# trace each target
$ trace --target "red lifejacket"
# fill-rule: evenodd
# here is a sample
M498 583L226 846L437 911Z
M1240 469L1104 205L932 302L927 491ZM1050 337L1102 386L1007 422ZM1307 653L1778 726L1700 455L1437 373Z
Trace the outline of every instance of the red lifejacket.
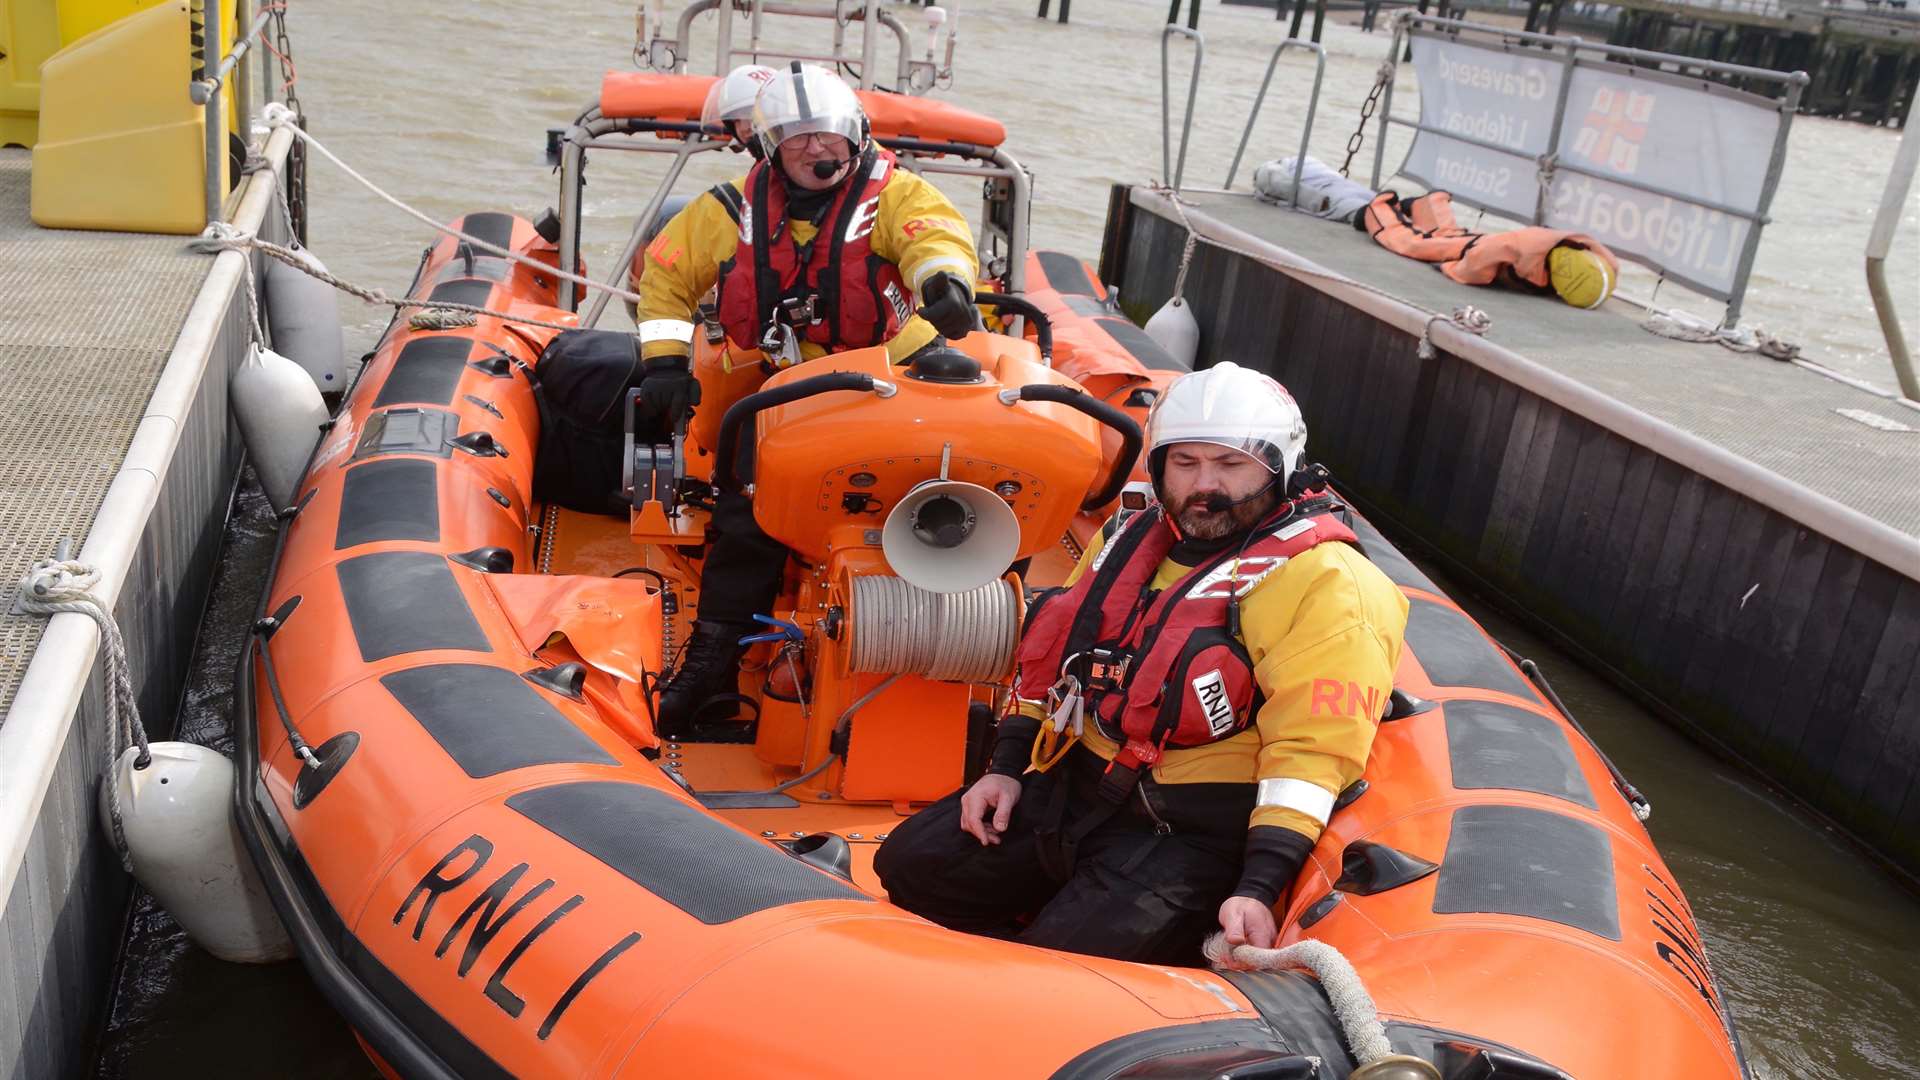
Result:
M1087 713L1106 736L1124 745L1114 762L1132 769L1157 762L1165 749L1197 747L1232 737L1248 727L1261 702L1249 654L1230 623L1230 606L1289 559L1323 542L1342 541L1358 546L1354 532L1333 514L1338 505L1327 495L1296 500L1259 526L1244 550L1236 545L1202 562L1166 588L1154 592L1151 582L1177 539L1161 508L1140 512L1107 543L1085 575L1072 587L1044 598L1030 616L1019 646L1016 692L1023 700L1040 701L1063 675L1073 675L1085 689Z
M1617 281L1617 259L1605 246L1586 234L1535 226L1494 233L1470 233L1458 226L1452 211L1450 194L1441 190L1404 201L1391 191L1382 193L1364 210L1362 220L1368 233L1381 245L1404 256L1437 264L1449 278L1466 285L1507 284L1544 292L1553 287L1547 258L1556 247L1565 245L1592 251L1604 261Z
M787 222L788 191L784 178L775 181L773 164L763 160L750 170L739 215L739 241L735 256L720 267L718 318L735 347L757 350L783 301L812 305L811 318L799 332L804 339L834 350L872 346L890 339L912 315L912 298L896 266L873 253L871 235L877 219L881 192L898 166L892 152L871 146L836 192L814 239L804 249L795 242Z

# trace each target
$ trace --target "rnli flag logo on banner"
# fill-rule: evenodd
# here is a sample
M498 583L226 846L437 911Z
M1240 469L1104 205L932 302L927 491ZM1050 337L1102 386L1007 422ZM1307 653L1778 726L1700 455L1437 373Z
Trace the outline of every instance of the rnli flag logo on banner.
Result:
M1595 88L1591 104L1574 142L1575 151L1595 165L1605 167L1619 174L1631 175L1637 172L1642 141L1646 136L1656 100L1654 95L1602 85Z

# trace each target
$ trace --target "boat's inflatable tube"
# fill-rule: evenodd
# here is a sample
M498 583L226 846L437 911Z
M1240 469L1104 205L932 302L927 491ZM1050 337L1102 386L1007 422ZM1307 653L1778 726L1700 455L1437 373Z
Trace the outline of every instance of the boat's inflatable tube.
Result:
M1342 1080L1355 1069L1319 984L1299 973L1222 973L1112 962L951 932L903 912L844 876L703 805L652 742L641 701L624 689L660 670L661 597L648 579L539 575L529 489L538 424L529 378L549 334L484 318L471 328L426 332L397 326L381 344L299 484L261 609L269 630L239 669L237 812L251 852L316 981L387 1066L404 1077L982 1077L1316 1076ZM1347 791L1280 913L1281 943L1317 937L1350 957L1379 1005L1393 1047L1437 1063L1445 1079L1679 1076L1731 1080L1744 1073L1687 904L1596 750L1435 586L1356 516L1365 549L1409 597L1412 612L1394 700L1383 704L1329 679L1313 693L1347 712L1387 710L1364 781ZM533 272L480 276L443 241L425 263L414 291L557 320L551 280ZM520 251L550 252L518 218L470 214L465 231L492 230ZM290 728L318 749L318 768L295 756ZM850 419L869 399L846 396Z
M292 958L294 945L279 921L245 849L231 812L235 771L226 757L206 747L180 742L156 742L149 745L151 759L144 769L135 766L139 748L128 748L103 780L100 792L101 820L108 820L108 786L116 790L134 876L198 945L222 961L259 964Z

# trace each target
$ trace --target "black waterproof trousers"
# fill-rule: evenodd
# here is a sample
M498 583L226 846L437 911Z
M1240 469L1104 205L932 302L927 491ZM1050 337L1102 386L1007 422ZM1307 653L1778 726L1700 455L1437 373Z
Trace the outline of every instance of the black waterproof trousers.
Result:
M700 619L749 626L755 613L770 614L779 593L789 549L763 532L754 519L752 500L740 493L719 493L715 498L715 508L708 525L712 538L701 572L698 614Z
M1021 779L1022 795L999 845L984 845L960 828L960 791L941 799L894 830L876 854L875 868L893 903L951 929L1002 937L1038 946L1131 961L1186 965L1201 965L1200 943L1217 925L1217 910L1239 882L1247 818L1209 822L1156 822L1138 789L1117 808L1100 797L1097 787L1103 760L1078 748L1048 774L1028 773ZM1103 810L1108 814L1066 854L1071 864L1063 865L1059 837Z

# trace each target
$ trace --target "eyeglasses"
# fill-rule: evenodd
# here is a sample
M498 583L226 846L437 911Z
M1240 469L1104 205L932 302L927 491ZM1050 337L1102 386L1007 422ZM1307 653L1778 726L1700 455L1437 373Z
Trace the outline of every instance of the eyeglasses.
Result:
M843 136L830 132L810 132L789 137L782 145L788 145L811 146L817 149L830 150L836 149L833 140L845 141Z

